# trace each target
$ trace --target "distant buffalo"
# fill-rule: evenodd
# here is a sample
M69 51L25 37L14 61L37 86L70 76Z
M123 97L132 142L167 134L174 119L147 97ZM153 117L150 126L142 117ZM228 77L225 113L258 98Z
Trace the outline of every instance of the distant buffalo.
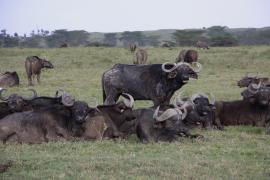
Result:
M68 46L68 44L67 43L63 43L58 47L61 48L67 48Z
M137 48L136 44L130 43L129 46L129 50L130 48L131 53L135 52L136 48Z
M206 42L198 41L195 45L195 47L205 49L210 49Z
M177 58L176 57L176 62L186 62L188 63L197 62L198 58L198 52L195 50L182 50L179 54Z
M37 75L37 82L40 83L40 79L41 69L44 68L54 68L54 67L51 62L45 59L42 59L37 56L30 56L26 58L25 65L27 75L28 79L28 83L29 85L33 85L32 82L32 78L35 76L33 75Z
M260 81L261 83L267 85L265 84L270 84L269 79L268 77L259 77L256 75L254 76L246 74L248 75L245 76L237 82L237 84L240 88L244 87L248 87L249 85L253 83L258 84L259 84Z
M12 72L9 72L7 71L1 74L0 75L0 87L2 86L6 87L10 87L14 86L19 85L19 77L16 71Z
M142 49L138 49L136 52L136 60L132 63L135 64L146 64L146 63L148 56L146 50Z

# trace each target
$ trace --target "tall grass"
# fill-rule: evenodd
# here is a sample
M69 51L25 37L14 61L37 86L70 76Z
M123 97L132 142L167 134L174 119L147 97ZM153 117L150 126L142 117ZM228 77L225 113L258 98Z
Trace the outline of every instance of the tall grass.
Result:
M13 166L6 172L0 175L0 179L113 179L270 179L270 137L264 134L264 128L244 127L230 127L225 131L212 130L208 131L196 130L206 137L202 140L180 139L179 143L164 143L143 145L138 142L137 137L133 136L126 140L87 142L60 142L35 145L15 144L0 145L0 162L13 161ZM27 81L24 66L26 56L34 55L45 57L53 63L56 68L42 71L40 84L33 85L39 95L53 95L57 89L64 89L75 95L76 99L85 100L91 105L94 97L98 99L98 103L102 104L101 79L102 73L117 63L132 63L134 56L127 49L119 48L65 48L60 49L0 49L0 72L17 70L22 84L18 87L10 88L9 92L27 93ZM206 50L199 50L199 62L204 66L198 80L192 80L180 90L187 96L197 92L212 92L218 100L232 100L241 98L240 94L242 90L236 86L236 81L247 73L258 73L269 77L270 57L270 46L246 46L245 47L213 48ZM171 50L159 48L148 48L148 63L173 62L182 48L175 48ZM153 102L147 101L136 102L136 107L150 106Z

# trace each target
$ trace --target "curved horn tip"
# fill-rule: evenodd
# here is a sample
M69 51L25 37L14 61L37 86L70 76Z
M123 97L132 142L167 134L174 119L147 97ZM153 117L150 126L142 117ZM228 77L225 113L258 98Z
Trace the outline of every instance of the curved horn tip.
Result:
M177 64L179 63L175 64L177 63L172 63L166 62L162 64L161 67L163 71L169 73L176 69L178 67ZM174 66L170 69L166 69L165 66L168 64L172 64Z
M124 97L125 98L124 101L125 105L128 107L133 108L134 103L134 99L130 94L126 93L122 93L122 95L126 95L128 98L128 100Z
M5 90L6 91L8 90L4 88L1 88L0 93L0 99L3 101L7 101L9 97L3 97L2 94Z
M158 114L160 106L158 106L154 112L153 117L155 119L159 118L158 117Z

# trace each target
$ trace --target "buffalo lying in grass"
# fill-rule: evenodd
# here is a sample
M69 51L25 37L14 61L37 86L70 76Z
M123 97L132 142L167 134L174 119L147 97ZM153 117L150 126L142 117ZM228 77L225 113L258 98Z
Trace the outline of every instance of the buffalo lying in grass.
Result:
M16 71L12 72L8 72L7 70L7 72L0 74L0 87L10 87L19 85L19 77Z
M269 84L269 78L265 77L259 77L256 75L247 75L245 76L237 82L237 84L240 88L244 87L248 87L251 84L259 84L261 82L263 84Z
M29 111L11 114L7 116L0 120L0 140L5 143L5 142L14 141L21 143L39 143L58 140L63 139L68 139L72 136L78 134L82 131L82 124L88 114L89 110L87 103L79 101L74 101L74 99L67 94L63 94L63 105L58 104L35 111Z
M37 94L35 90L31 89L28 91L30 91L34 94L30 97L27 97L19 95L15 93L12 94L7 97L4 97L3 92L8 91L5 89L0 88L0 99L5 102L0 102L0 119L14 112L21 112L27 109L26 106L28 101L30 101L37 97Z
M269 104L270 100L270 87L264 87L266 86L258 87L258 85L251 84L248 89L242 92L243 100L227 101L219 101L215 103L216 110L215 113L215 123L219 129L223 129L223 126L236 125L249 125L261 127L266 127L266 132L269 133L270 113L270 108ZM251 87L256 87L256 92L253 91Z
M171 106L162 107L161 111L159 105L156 109L152 108L147 108L135 110L134 115L135 113L137 121L136 132L138 137L142 143L147 143L152 140L156 142L161 141L167 141L171 142L177 140L177 137L182 136L193 138L202 137L201 135L195 134L194 135L190 134L189 130L193 127L200 123L204 124L205 126L211 124L212 120L213 109L213 105L203 96L197 95L189 99L178 101L175 106Z

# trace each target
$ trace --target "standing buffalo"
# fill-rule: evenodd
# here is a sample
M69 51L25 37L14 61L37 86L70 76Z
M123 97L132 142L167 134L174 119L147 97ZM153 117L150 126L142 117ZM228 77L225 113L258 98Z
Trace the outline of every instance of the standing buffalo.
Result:
M148 56L146 50L142 49L137 49L135 56L136 54L136 60L132 63L135 64L146 64L147 58Z
M194 50L182 50L179 54L179 55L176 59L176 63L180 62L184 62L189 63L197 62L198 58L198 52Z
M198 68L193 67L189 64L185 63L180 63L174 64L164 63L162 64L140 65L133 65L117 64L103 74L102 79L103 99L105 104L115 104L116 101L121 93L127 93L131 95L136 100L152 100L155 106L162 104L168 104L175 91L179 89L188 82L189 78L199 78L197 73L201 70L201 66L198 62L193 64Z
M129 48L131 52L131 53L135 52L136 48L137 48L136 44L132 43L129 44Z
M0 86L9 87L10 87L14 86L19 85L19 77L16 71L12 72L8 72L7 70L7 72L0 74Z
M37 56L29 56L28 58L27 56L25 63L25 67L28 79L28 83L29 85L33 85L32 83L32 79L33 79L36 74L37 76L37 82L40 83L40 79L41 69L44 68L54 68L50 61L46 60L47 59L42 59Z
M198 40L195 46L195 47L205 49L209 49L209 47L206 42L199 41Z

